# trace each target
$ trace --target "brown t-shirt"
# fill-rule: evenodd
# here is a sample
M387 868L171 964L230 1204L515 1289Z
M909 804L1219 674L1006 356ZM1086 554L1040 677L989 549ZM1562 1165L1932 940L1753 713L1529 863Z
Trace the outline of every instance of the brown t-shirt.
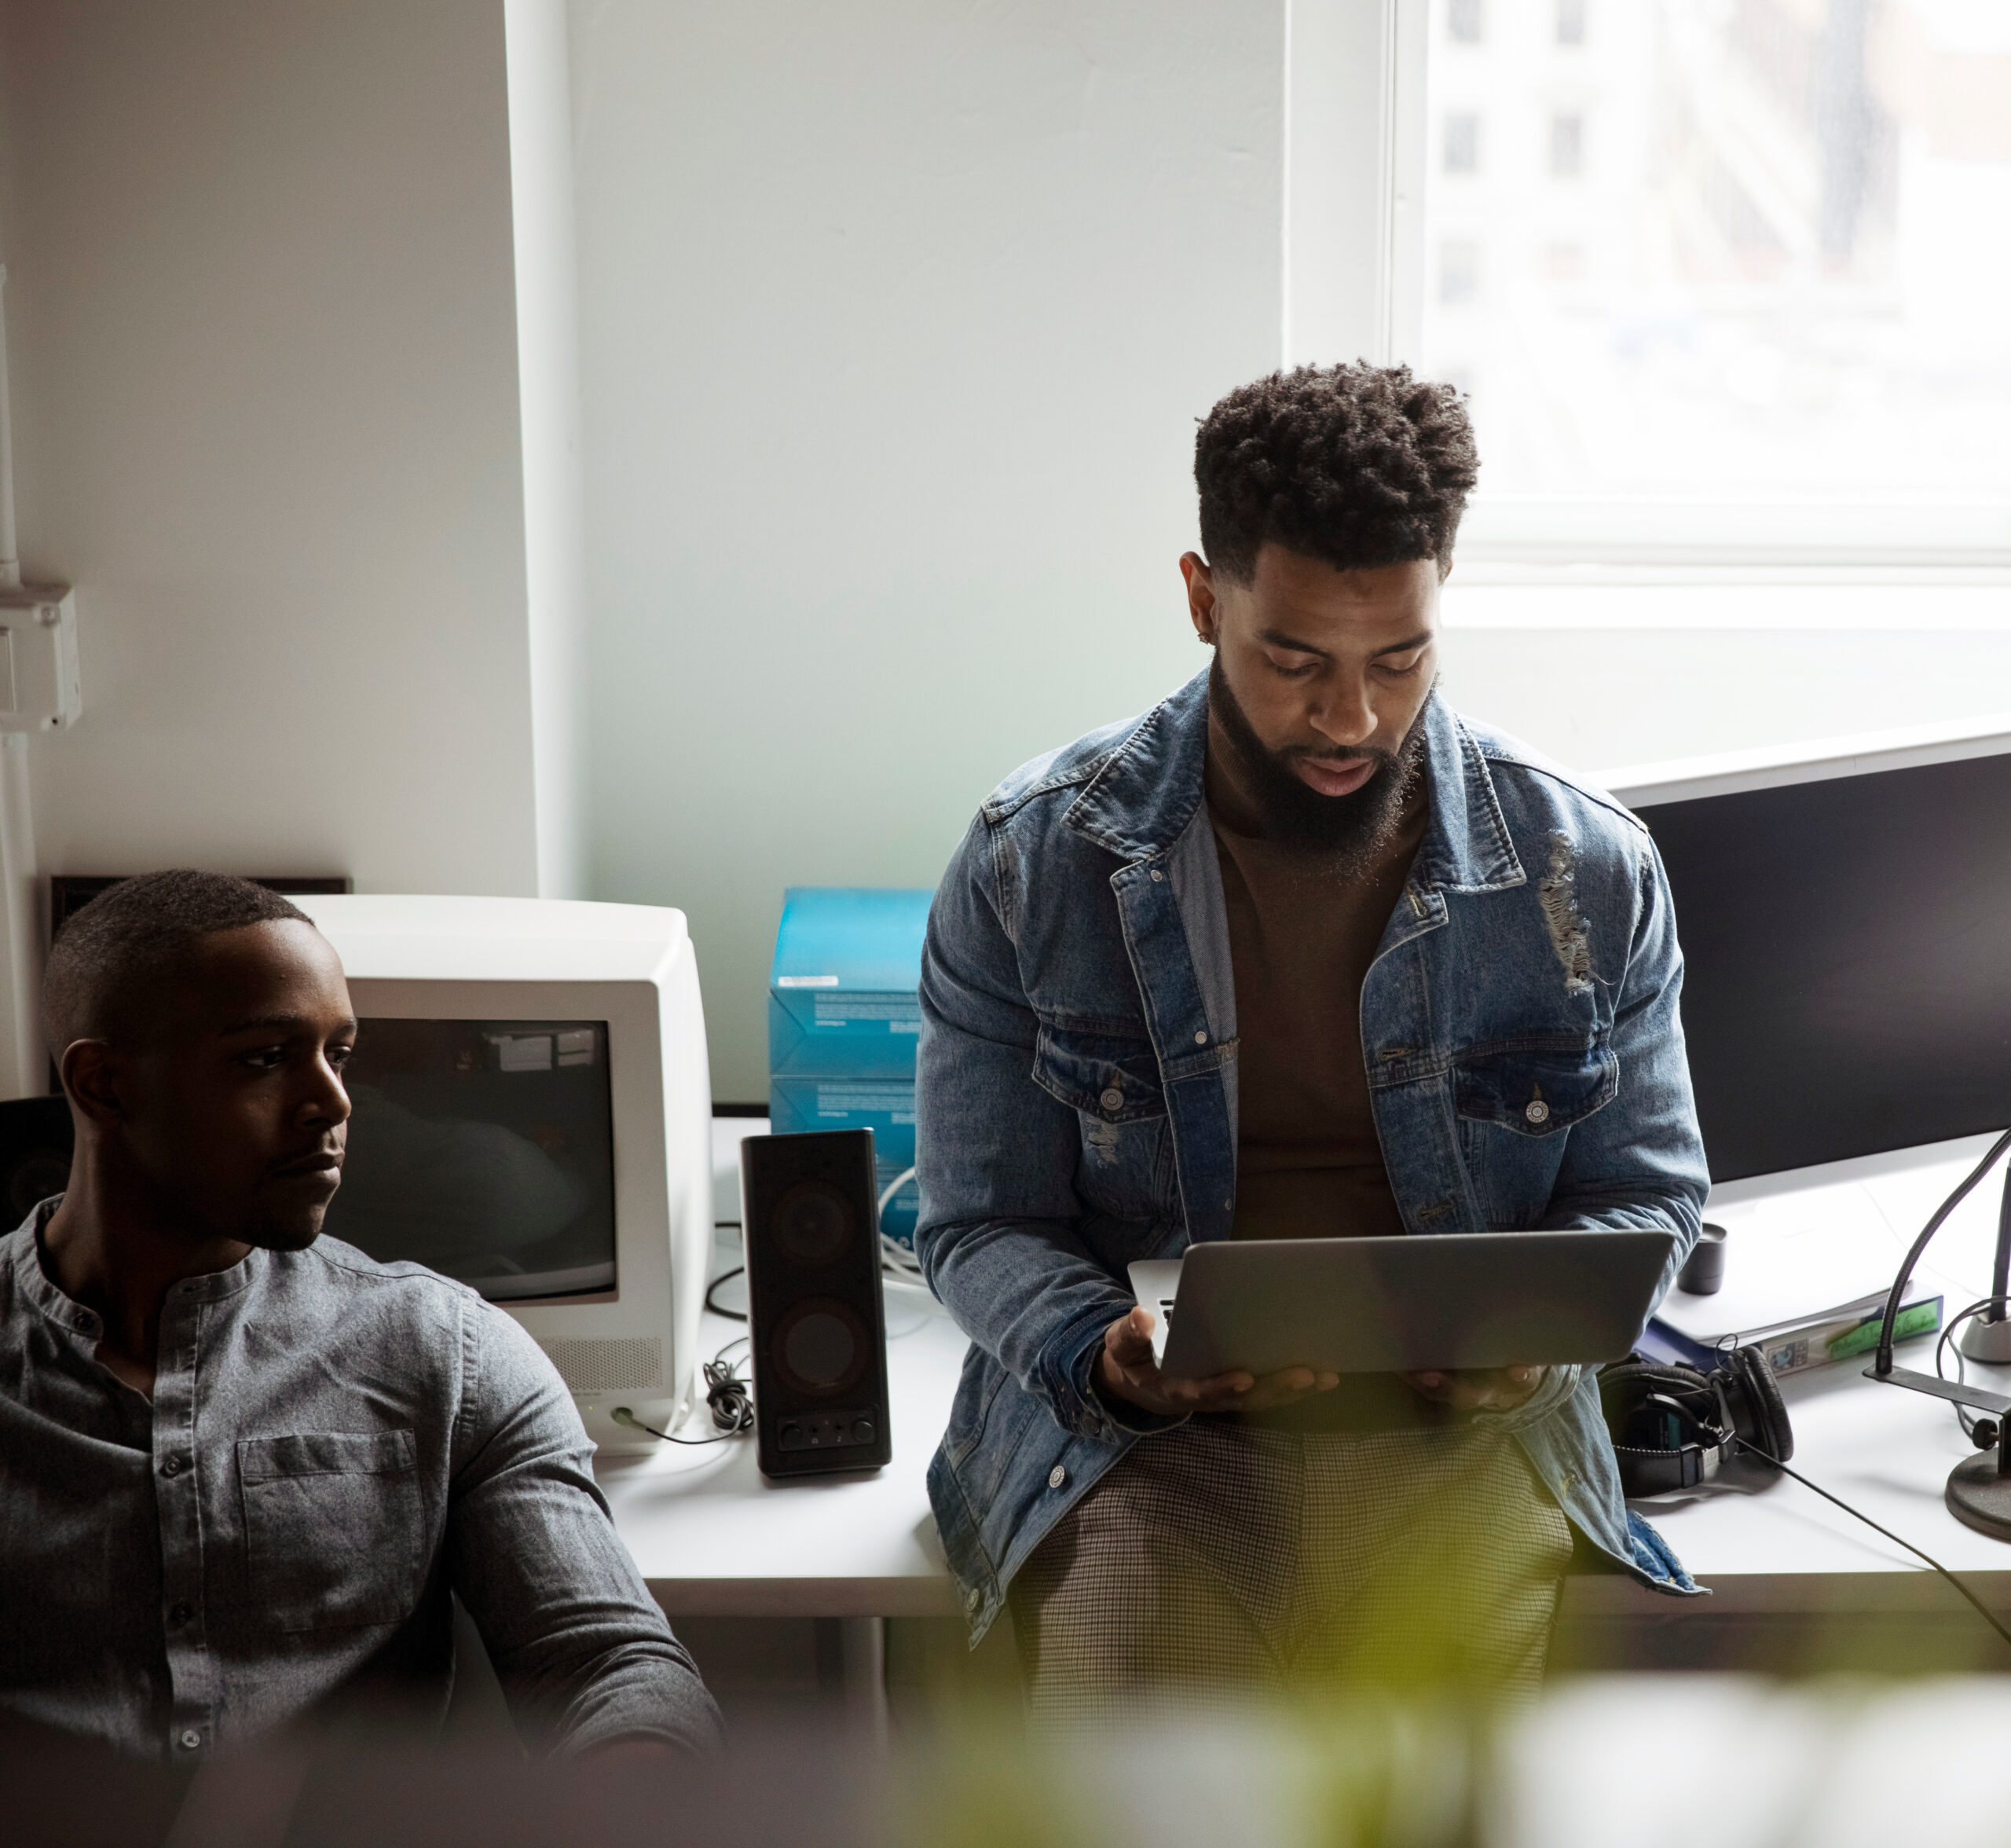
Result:
M1414 786L1394 838L1368 868L1344 874L1331 858L1266 838L1264 816L1237 781L1234 762L1211 717L1205 788L1224 888L1237 1015L1239 1128L1234 1238L1280 1238L1400 1234L1404 1229L1389 1183L1372 1114L1361 1036L1361 990L1422 838L1429 808L1423 785ZM1291 1432L1434 1428L1458 1421L1450 1408L1423 1398L1396 1375L1346 1374L1338 1388L1261 1412L1229 1415L1254 1425Z
M1238 1033L1239 1141L1233 1237L1241 1238L1326 1238L1401 1234L1404 1228L1390 1187L1372 1111L1361 1036L1360 999L1364 979L1400 895L1425 827L1427 806L1422 788L1414 784L1395 838L1367 869L1342 874L1329 856L1267 838L1264 817L1239 783L1235 762L1211 719L1205 786L1222 880L1232 959Z

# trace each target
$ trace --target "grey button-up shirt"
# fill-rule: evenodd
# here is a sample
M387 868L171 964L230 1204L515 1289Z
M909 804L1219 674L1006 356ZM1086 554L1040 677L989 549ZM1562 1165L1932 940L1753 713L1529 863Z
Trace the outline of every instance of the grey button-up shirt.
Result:
M617 1536L588 1468L592 1447L551 1362L515 1322L466 1288L412 1263L381 1264L332 1238L299 1252L255 1252L230 1270L184 1279L167 1296L152 1400L97 1363L101 1318L61 1292L46 1272L38 1238L54 1201L0 1241L0 1709L136 1752L187 1763L301 1718L411 1707L437 1721L451 1685L451 1593L458 1593L480 1630L520 1726L538 1744L575 1750L617 1736L651 1736L698 1747L716 1739L717 1712Z

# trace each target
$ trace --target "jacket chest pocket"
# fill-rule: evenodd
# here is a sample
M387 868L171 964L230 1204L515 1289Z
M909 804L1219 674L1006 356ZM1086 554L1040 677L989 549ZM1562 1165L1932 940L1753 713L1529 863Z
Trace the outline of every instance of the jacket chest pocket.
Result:
M1599 1047L1535 1046L1478 1049L1456 1058L1453 1073L1456 1113L1468 1122L1496 1125L1522 1137L1553 1138L1612 1101L1618 1089L1618 1060L1609 1051Z
M286 1631L397 1623L414 1609L424 1573L424 1514L412 1432L397 1430L368 1434L321 1433L242 1440L236 1446L251 1599L268 1622Z
M1165 1102L1156 1059L1148 1042L1042 1026L1037 1039L1032 1076L1041 1088L1077 1112L1082 1143L1077 1176L1079 1190L1090 1204L1115 1218L1141 1221L1158 1219L1172 1208L1178 1190Z
M1477 1049L1456 1059L1452 1076L1462 1151L1471 1185L1489 1226L1500 1230L1524 1230L1546 1219L1570 1138L1568 1131L1606 1106L1618 1093L1618 1062L1610 1051L1581 1043L1572 1047L1541 1045Z

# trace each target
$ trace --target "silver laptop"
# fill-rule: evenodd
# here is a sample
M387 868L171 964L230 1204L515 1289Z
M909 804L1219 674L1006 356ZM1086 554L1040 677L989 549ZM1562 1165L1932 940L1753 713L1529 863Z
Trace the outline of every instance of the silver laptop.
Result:
M1346 1373L1603 1362L1625 1357L1643 1329L1675 1242L1672 1233L1650 1230L1587 1230L1211 1242L1192 1245L1181 1260L1133 1263L1128 1274L1138 1301L1156 1314L1154 1348L1163 1371L1175 1377L1203 1378L1239 1368L1261 1375L1296 1365Z

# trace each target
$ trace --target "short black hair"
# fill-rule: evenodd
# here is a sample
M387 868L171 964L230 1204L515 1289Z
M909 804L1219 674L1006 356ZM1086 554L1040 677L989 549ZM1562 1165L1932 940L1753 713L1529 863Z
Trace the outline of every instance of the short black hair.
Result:
M1211 567L1237 584L1251 581L1260 547L1269 541L1342 570L1367 569L1430 559L1449 570L1457 527L1479 469L1471 424L1463 398L1453 386L1416 380L1407 366L1379 367L1364 363L1274 372L1225 396L1200 424L1195 458L1203 548Z
M42 1024L53 1056L79 1038L115 1037L130 1021L132 1002L148 977L157 977L196 940L207 935L263 922L292 919L312 923L305 913L280 894L241 878L190 870L171 870L124 878L90 900L64 923L51 948L42 983Z

